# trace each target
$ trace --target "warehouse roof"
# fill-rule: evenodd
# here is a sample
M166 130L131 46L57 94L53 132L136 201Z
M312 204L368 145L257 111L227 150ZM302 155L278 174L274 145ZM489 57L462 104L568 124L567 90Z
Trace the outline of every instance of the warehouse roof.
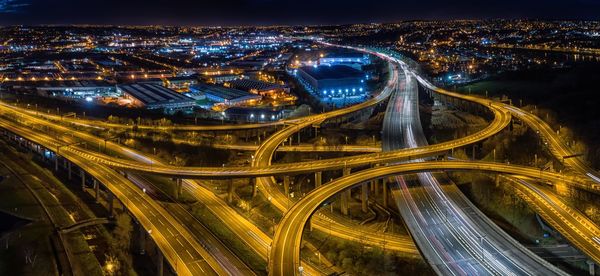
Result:
M150 105L164 103L168 102L185 101L195 101L188 97L160 85L144 83L135 83L137 84L123 85L119 85L118 88L124 92L134 97L146 105Z
M192 86L191 90L195 90L202 93L207 94L213 95L224 99L229 100L240 98L253 95L248 92L236 89L223 87L219 86L215 86L203 84L199 84Z
M351 67L342 65L337 65L329 66L324 65L320 66L307 66L299 68L309 75L318 80L325 79L332 79L355 78L364 78L364 73Z

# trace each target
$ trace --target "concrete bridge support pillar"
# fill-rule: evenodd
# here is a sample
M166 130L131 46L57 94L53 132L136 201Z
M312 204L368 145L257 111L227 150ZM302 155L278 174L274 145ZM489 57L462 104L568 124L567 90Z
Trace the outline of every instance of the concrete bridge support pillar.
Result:
M388 178L386 177L382 179L383 183L383 205L386 209L388 206Z
M348 209L351 196L351 189L348 189L344 191L341 193L342 200L341 198L341 210L342 214L347 215L349 214ZM351 168L344 168L343 171L343 176L346 176L350 174L351 172Z
M146 244L146 237L147 233L145 229L143 228L141 224L138 223L137 226L139 230L139 253L140 255L144 255L145 254Z
M343 171L343 176L346 176L350 174L351 172L351 168L344 168Z
M229 179L228 181L227 202L231 204L233 201L234 187L233 179Z
M58 153L56 154L55 155L55 172L58 172L58 161L59 163L58 159L59 155L58 157Z
M322 172L318 171L320 172L315 172L315 188L319 188L322 184Z
M80 173L81 179L82 190L85 190L86 184L86 174L84 170L82 169L80 169Z
M283 182L284 188L284 193L288 198L289 194L290 178L290 177L291 176L288 175L284 176Z
M361 187L361 196L362 206L362 210L365 214L368 210L368 193L369 193L368 189L368 185L367 183L363 183Z
M500 183L500 176L501 175L497 174L495 176L495 186L498 187Z
M163 275L164 257L162 252L159 250L157 250L157 258L156 263L157 267L157 276L163 276Z
M109 215L110 218L114 217L114 196L108 189L107 192L107 200Z
M587 262L589 269L589 275L591 275L591 276L595 275L595 265L594 261L588 260Z
M68 166L67 164L68 170L68 180L71 180L72 178L72 164L71 162L67 162Z
M95 193L95 197L96 203L99 203L99 184L97 180L95 179L93 179L93 184Z
M370 189L371 193L375 193L376 195L378 194L377 190L377 186L378 182L375 178L375 180L371 180L370 183Z
M251 177L250 179L249 177L249 184L252 188L252 198L256 197L256 196L258 192L258 188L256 182L256 178Z
M378 188L378 179L374 179L373 181L372 179L370 186L371 184L371 192L375 194L375 196L378 196L379 193ZM379 167L379 164L375 164L371 167L375 168Z
M341 192L341 212L343 215L347 215L349 214L348 209L350 194L351 193L350 189L348 189Z
M179 200L181 196L182 192L182 190L183 180L181 178L177 178L176 181L176 195L175 195L177 200Z

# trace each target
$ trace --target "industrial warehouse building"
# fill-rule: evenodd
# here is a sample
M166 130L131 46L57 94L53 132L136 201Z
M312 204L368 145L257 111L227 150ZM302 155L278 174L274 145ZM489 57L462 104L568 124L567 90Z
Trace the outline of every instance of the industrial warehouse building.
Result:
M246 91L263 96L273 97L275 95L287 92L289 92L289 88L282 85L262 81L247 79L239 79L227 82L224 84L229 87Z
M227 120L245 122L260 122L275 121L286 117L289 112L283 109L253 108L237 107L228 108L225 112Z
M319 66L307 66L299 68L297 72L299 79L309 90L322 99L327 99L361 97L366 95L365 82L365 74L361 71L355 69L348 66L340 65L333 65L331 66L325 65Z
M143 83L136 83L138 84L124 85L118 85L117 88L123 95L127 99L131 100L133 106L144 107L148 109L178 109L191 108L196 105L195 100L172 90L164 87L160 85Z
M339 52L337 53L332 53L325 55L327 56L319 58L319 63L322 65L343 65L351 67L360 71L364 65L370 64L370 60L368 55L363 53L355 52Z
M5 82L1 85L11 89L36 91L38 95L45 97L53 97L65 99L76 100L92 99L98 97L116 96L116 86L105 81L95 80L67 80L63 81L53 80L51 81L17 81Z
M206 96L207 99L214 102L224 104L230 106L234 106L254 103L262 98L260 95L252 94L248 92L236 89L210 85L202 84L198 84L190 87L191 92Z

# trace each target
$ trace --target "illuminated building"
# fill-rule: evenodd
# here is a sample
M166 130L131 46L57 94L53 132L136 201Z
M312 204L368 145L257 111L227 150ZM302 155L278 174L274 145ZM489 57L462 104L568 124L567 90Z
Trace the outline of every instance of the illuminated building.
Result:
M190 91L194 94L204 95L209 100L213 102L223 104L229 106L243 105L248 104L252 104L262 99L261 95L252 94L248 92L236 89L229 88L225 87L215 86L202 84L198 84L190 87Z
M138 83L139 84L121 85L117 86L118 91L122 93L125 98L131 100L133 106L142 107L149 109L178 109L191 108L196 105L195 100L172 90L159 85Z
M229 108L225 111L226 119L234 121L257 122L275 121L284 118L289 112L285 110L277 109L257 108L232 107L234 108Z
M186 92L189 91L190 86L194 85L198 83L198 79L196 75L190 75L192 76L188 76L170 77L164 78L164 86L171 89L182 92Z
M67 99L74 99L78 100L110 96L116 96L117 94L115 85L105 81L89 80L68 80L64 81L24 81L6 82L1 85L4 87L11 88L9 89L24 90L34 92L43 97L53 97Z
M249 77L244 75L238 74L222 74L220 75L214 75L202 76L203 81L204 80L208 83L217 84L221 84L227 82L229 82L240 79L246 79Z
M325 57L321 57L319 60L320 65L343 65L351 67L358 70L361 70L363 65L371 64L368 55L362 53L352 52L347 53L333 53L327 54Z
M247 91L251 93L256 94L263 96L275 98L277 94L281 94L289 92L289 88L281 85L262 81L246 79L238 79L225 83L225 86L242 90Z
M323 65L321 66L308 66L297 69L297 75L302 83L317 96L322 99L330 99L354 97L361 97L366 94L365 83L365 73L350 67L342 65L335 65L331 66Z

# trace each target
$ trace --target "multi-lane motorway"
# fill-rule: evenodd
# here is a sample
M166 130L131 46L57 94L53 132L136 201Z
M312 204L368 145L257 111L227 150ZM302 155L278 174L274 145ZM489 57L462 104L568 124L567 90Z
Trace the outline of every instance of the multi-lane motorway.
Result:
M442 185L443 178L436 177L430 172L418 173L415 180L397 177L397 186L392 193L397 201L402 216L420 250L434 270L440 274L447 275L477 274L512 275L532 274L537 271L549 275L562 274L557 269L520 245L481 213L476 211L467 199L461 196L461 192L453 185ZM418 101L418 82L407 72L405 80L406 86L391 98L384 121L383 136L384 151L405 147L413 148L428 144L421 125Z
M600 260L600 240L597 239L600 237L600 228L585 215L567 204L546 187L542 185L534 185L523 179L512 177L506 177L507 181L515 186L517 193L528 202L531 207L548 223L571 242L577 248L592 259L596 261Z
M190 233L185 227L155 201L119 173L105 166L96 164L75 154L65 151L60 154L87 172L100 182L104 184L107 188L133 215L153 239L176 272L181 275L222 275L227 272L220 263L209 255L204 248ZM0 121L0 126L46 148L54 149L65 144L52 138L34 131L2 121Z

